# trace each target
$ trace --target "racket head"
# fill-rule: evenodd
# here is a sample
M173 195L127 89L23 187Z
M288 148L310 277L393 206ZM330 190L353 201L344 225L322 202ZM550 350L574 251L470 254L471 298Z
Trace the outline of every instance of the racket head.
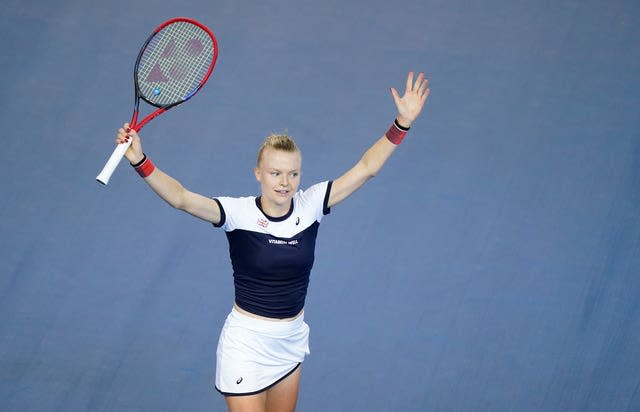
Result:
M202 24L190 18L180 17L168 20L156 28L145 42L140 51L134 69L134 80L136 92L136 102L141 99L152 105L166 110L189 99L199 91L209 78L215 65L218 54L217 41L212 31Z

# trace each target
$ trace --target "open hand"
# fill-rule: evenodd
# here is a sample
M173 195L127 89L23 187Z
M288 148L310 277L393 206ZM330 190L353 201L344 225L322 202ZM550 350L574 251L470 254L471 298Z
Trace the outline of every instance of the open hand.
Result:
M409 72L406 83L406 88L403 96L401 97L395 88L391 88L391 93L398 111L398 115L397 120L400 125L404 127L410 127L419 115L423 108L430 92L428 85L429 81L425 77L423 72L419 73L414 83L414 72Z

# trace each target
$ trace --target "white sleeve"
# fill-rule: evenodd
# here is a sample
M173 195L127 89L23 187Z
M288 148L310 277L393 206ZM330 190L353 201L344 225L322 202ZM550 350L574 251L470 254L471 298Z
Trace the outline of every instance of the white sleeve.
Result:
M213 199L218 203L221 211L221 221L214 227L219 227L228 232L234 230L238 225L238 219L242 219L242 216L246 215L244 209L246 208L247 200L246 198L218 197Z
M313 209L317 221L320 222L323 216L330 213L330 208L327 206L332 184L332 180L315 184L304 191L300 193L300 198L308 207Z

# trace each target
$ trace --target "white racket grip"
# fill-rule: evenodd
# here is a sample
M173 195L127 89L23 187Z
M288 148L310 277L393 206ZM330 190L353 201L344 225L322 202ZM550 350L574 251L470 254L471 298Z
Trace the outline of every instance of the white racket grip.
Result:
M96 178L96 180L104 185L107 185L113 173L127 150L132 143L133 139L129 139L129 141L122 143L118 144L110 157L106 163L102 170Z

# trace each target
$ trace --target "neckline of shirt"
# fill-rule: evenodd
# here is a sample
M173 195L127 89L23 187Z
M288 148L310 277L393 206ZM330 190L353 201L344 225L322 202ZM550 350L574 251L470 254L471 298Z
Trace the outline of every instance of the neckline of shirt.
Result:
M288 212L284 215L280 217L274 217L267 214L262 208L260 198L261 200L261 196L259 196L255 198L255 203L258 208L262 213L269 221L276 222L280 222L285 220L292 215L294 207L294 203L292 198L291 202L290 207Z

